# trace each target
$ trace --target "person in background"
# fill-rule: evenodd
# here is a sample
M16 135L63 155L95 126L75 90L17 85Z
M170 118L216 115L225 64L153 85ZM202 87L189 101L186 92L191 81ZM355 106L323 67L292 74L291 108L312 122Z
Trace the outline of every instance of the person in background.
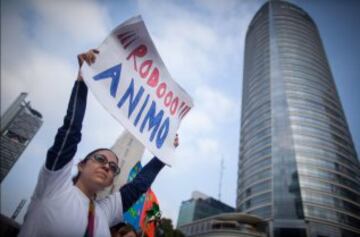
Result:
M132 225L123 223L120 223L116 225L112 227L111 226L110 232L111 230L111 237L136 237L138 236L136 232L136 231Z

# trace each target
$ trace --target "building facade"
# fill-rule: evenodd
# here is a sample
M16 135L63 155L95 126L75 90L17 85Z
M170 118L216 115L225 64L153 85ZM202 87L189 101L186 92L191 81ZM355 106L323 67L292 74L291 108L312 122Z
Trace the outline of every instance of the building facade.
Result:
M177 227L193 222L193 221L212 216L218 214L222 213L233 212L235 209L211 197L206 196L206 195L196 191L192 193L192 198L186 201L183 201L180 208L177 224Z
M269 1L261 7L252 20L247 31L244 64L242 109L237 198L237 210L267 219L269 223L270 236L360 236L360 166L345 117L317 27L309 15L302 9L288 2L278 1Z
M233 212L231 213L226 213L215 215L205 218L203 218L181 226L179 229L188 237L266 237L266 233L267 225L265 221L260 218L246 214Z
M40 128L43 122L41 114L32 108L31 109L30 103L25 101L27 93L21 93L12 105L8 109L1 118L0 151L0 155L1 159L0 164L0 184L8 173L25 149L34 136Z

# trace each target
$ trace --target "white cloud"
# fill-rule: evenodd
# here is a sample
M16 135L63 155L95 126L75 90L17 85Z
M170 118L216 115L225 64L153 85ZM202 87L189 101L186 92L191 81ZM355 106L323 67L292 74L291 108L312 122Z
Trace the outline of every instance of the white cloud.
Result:
M78 41L82 41L85 39L88 41L102 41L107 34L107 25L109 25L110 20L107 14L106 8L95 1L82 0L72 1L60 1L38 0L33 0L32 2L35 9L39 15L41 22L37 22L40 24L40 29L43 30L42 34L43 36L60 33L65 33L64 38L69 37L74 40Z
M218 132L232 123L238 121L239 113L238 109L236 105L232 99L222 93L218 90L211 88L207 86L201 86L203 87L198 87L193 95L195 105L194 107L184 120L181 126L180 131L185 134L191 134L196 140L200 136L204 136L205 134L213 136Z
M205 112L200 109L196 109L198 108L196 107L191 110L191 111L187 116L183 122L181 126L180 131L183 133L187 133L191 132L193 134L201 134L201 132L208 131L213 131L215 127L215 125L213 121Z
M205 86L202 86L197 88L195 92L195 96L198 100L199 106L205 111L207 115L213 119L218 123L222 123L227 122L233 117L234 110L239 110L233 102L233 100L220 91L216 89Z
M197 141L199 149L200 149L199 152L208 156L214 154L219 154L219 144L216 140L208 138L205 138Z
M145 13L143 18L148 21L148 27L154 41L165 63L168 67L170 72L175 78L181 84L186 88L190 88L206 81L211 71L216 70L216 65L211 54L218 48L219 39L211 25L196 14L192 13L181 7L179 7L172 3L159 1L156 8L152 8L152 4L140 0L139 5L140 10ZM149 9L151 9L151 15L148 15Z
M236 0L227 0L226 3L227 4L218 4L220 3L216 0L199 0L194 3L200 8L206 10L208 10L210 14L215 15L221 15L225 14L226 15L238 8L236 8L238 4L238 1Z
M65 99L70 93L72 81L74 81L75 70L68 62L42 51L36 50L29 50L17 64L17 66L10 70L4 69L3 87L7 88L3 91L2 97L5 98L5 102L8 106L20 92L24 91L29 93L29 98L34 107L46 115L46 119L52 120L57 113L65 111L66 103L64 103Z

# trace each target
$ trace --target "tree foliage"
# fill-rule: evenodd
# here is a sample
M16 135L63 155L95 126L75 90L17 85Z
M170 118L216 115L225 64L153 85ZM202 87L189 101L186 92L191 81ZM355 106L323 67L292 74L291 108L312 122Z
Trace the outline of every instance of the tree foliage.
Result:
M156 229L157 229L156 233L156 237L185 237L185 236L180 230L176 229L174 229L172 222L172 220L167 218L161 218L160 222Z

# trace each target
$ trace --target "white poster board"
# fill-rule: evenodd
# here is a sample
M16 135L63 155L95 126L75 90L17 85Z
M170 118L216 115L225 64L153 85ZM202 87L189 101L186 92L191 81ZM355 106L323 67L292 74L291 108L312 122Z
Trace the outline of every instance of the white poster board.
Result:
M173 142L177 131L184 116L189 112L193 105L192 99L171 77L157 51L140 16L130 19L114 29L111 33L97 49L100 51L95 62L90 67L85 63L82 68L82 75L87 85L98 100L107 110L113 116L150 151L167 165L171 165L175 148Z

